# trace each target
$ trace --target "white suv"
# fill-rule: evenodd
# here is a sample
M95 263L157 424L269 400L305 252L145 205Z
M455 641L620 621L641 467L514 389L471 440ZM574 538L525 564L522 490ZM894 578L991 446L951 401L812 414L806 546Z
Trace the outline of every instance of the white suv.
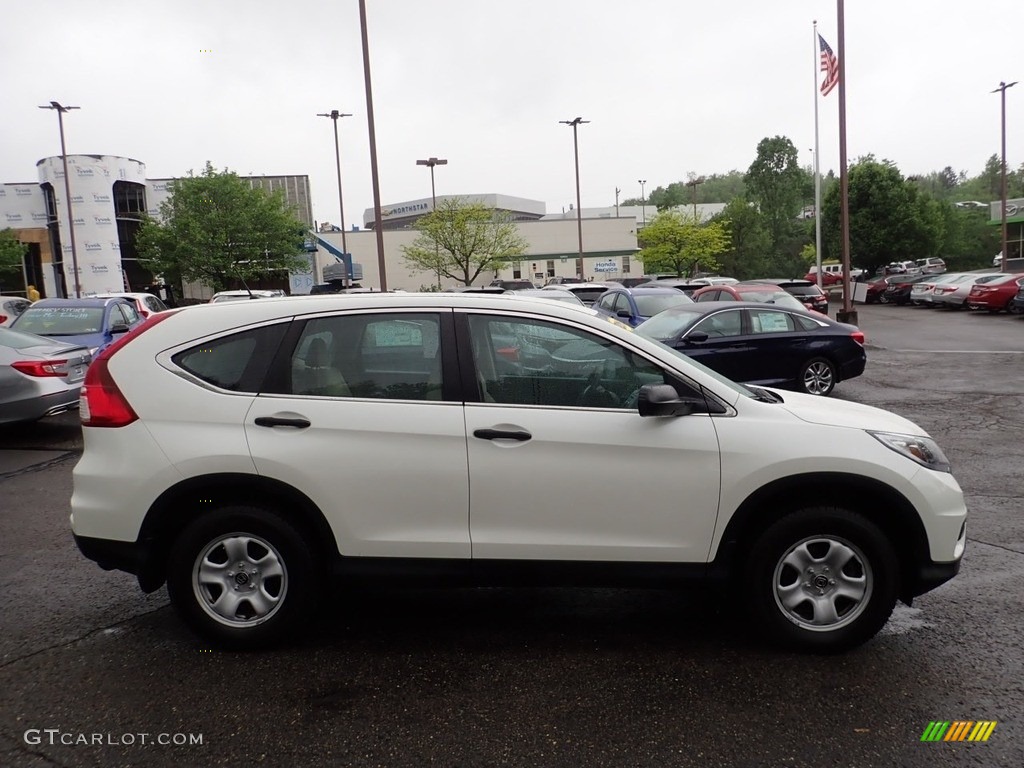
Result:
M956 575L967 539L964 498L940 449L919 426L897 415L863 405L733 384L691 359L587 310L536 299L452 293L331 295L211 304L159 314L103 352L89 368L80 405L86 448L74 471L72 530L80 550L101 566L133 572L146 592L167 584L172 603L190 628L211 642L231 647L260 647L303 629L317 602L331 596L329 576L347 583L405 576L412 583L672 586L696 579L734 588L763 635L792 648L832 651L864 643L885 624L898 598L907 602ZM638 474L661 479L637 495L635 485L620 479Z

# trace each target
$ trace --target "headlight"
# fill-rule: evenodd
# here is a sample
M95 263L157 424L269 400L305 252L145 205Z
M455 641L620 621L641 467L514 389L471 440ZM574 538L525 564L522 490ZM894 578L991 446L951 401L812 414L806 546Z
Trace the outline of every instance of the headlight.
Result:
M868 432L887 447L928 468L938 471L951 472L951 467L947 458L933 439L927 437L883 432Z

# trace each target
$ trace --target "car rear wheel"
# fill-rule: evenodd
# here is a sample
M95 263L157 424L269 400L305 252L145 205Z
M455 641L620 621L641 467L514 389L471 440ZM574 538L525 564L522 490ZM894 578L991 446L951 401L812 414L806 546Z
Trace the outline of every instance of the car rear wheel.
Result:
M187 526L173 546L168 567L168 589L172 604L188 626L201 637L220 646L241 650L259 648L278 642L300 625L311 609L315 589L314 562L310 546L301 533L279 515L264 508L239 505L225 507L206 513Z
M799 384L802 390L809 394L823 396L830 394L836 384L836 371L834 365L828 360L820 357L811 359L804 364L799 374Z
M745 583L755 621L774 643L798 650L820 652L838 652L860 645L875 635L887 621L894 607L898 590L898 571L896 555L890 542L874 524L859 514L836 506L801 509L781 519L765 531L752 547Z

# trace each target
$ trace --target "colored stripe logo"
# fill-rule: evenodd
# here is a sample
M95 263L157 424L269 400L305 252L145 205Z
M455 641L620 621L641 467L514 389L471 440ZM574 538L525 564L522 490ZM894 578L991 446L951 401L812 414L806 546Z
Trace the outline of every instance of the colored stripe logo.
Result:
M920 740L924 742L936 742L940 741L953 742L980 742L987 741L992 734L998 721L931 721L922 734Z

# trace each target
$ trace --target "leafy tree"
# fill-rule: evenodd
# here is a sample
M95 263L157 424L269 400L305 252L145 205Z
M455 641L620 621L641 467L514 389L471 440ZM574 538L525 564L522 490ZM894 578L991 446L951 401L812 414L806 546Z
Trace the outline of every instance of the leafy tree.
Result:
M408 266L459 281L470 286L481 273L500 270L525 253L528 244L518 233L516 226L508 215L474 202L465 202L455 197L439 201L437 209L417 220L419 235L411 245L402 247L403 259Z
M301 255L306 228L289 209L281 192L269 194L227 170L217 173L208 161L200 176L192 173L174 181L169 198L160 205L160 222L149 218L142 223L137 240L140 258L146 261L153 272L179 274L184 280L204 282L215 290L223 290L239 280L244 284L275 271L297 271L308 268L308 263Z
M914 183L908 183L891 162L879 162L869 155L850 166L848 173L851 259L854 266L862 268L873 274L878 267L893 261L914 259L937 254L937 249L942 236L942 220L938 204L930 196L921 195ZM826 254L837 259L841 254L839 221L840 191L838 184L830 190L823 204L823 237Z
M21 271L24 263L24 257L28 249L27 245L20 243L12 229L8 228L0 230L0 273L12 273Z
M762 139L757 148L757 157L750 167L744 179L747 187L749 197L757 203L766 223L773 249L779 249L786 240L791 237L796 225L796 218L807 195L808 175L798 164L798 153L791 140L781 136Z
M718 258L723 273L742 280L766 276L768 268L768 255L770 247L770 241L760 210L744 197L736 197L729 202L724 210L712 219L712 222L721 222L727 225L730 236L729 248Z
M717 270L719 265L715 257L728 249L730 245L729 234L726 224L721 221L713 221L702 225L690 215L675 211L663 211L656 215L639 234L641 250L638 254L647 273L673 273L677 276L687 275L700 269Z

